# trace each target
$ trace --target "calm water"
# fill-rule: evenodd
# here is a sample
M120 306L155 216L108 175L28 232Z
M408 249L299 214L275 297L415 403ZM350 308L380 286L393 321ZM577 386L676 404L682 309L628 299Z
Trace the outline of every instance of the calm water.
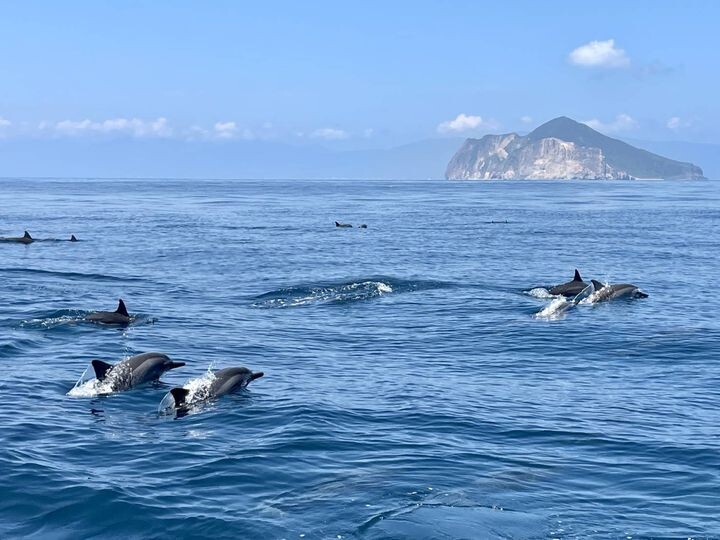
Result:
M718 269L720 184L708 182L560 183L108 181L0 180L0 236L21 235L25 227L37 238L79 236L81 243L0 244L0 537L169 537L350 539L411 538L720 538L720 398ZM163 376L163 384L108 396L67 396L92 358L112 361L144 351L160 351L188 364ZM530 288L568 280L577 266L587 278L636 283L651 297L576 308L551 321L533 316L550 302L525 293ZM245 391L199 408L182 418L157 415L158 404L169 388L203 376L207 369L241 365L266 372ZM114 308L120 296L140 318L126 330L81 323L86 311ZM367 230L334 228L335 219L369 226Z

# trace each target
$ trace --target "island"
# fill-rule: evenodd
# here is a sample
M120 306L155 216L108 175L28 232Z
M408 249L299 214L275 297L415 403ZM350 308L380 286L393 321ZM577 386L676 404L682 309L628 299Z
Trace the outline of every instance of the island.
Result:
M704 179L702 169L694 164L672 160L635 147L620 140L609 137L583 124L566 117L558 117L540 126L525 136L514 133L495 135L487 135L479 139L468 138L451 159L446 170L446 178L452 180L530 179L546 180L551 179Z

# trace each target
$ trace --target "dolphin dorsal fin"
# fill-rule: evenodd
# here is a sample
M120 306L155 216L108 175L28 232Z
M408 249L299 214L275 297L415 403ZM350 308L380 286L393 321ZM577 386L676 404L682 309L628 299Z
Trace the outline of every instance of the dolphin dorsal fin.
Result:
M170 392L174 399L176 407L178 407L185 404L188 395L190 390L181 387L177 387L170 390Z
M335 225L336 227L340 227L342 225L337 221L335 221Z
M594 287L595 291L599 291L601 289L605 286L604 284L594 279L592 279L591 282Z
M95 373L96 378L100 381L104 380L106 378L107 372L113 368L113 365L100 360L92 360L91 364Z
M583 280L578 270L576 268L575 271L573 281L583 281Z
M70 240L72 242L76 242L77 240L77 239L74 234L72 234Z
M28 231L26 230L25 229L23 238L29 239L33 239L32 238Z
M117 308L115 312L116 313L129 317L129 315L125 305L122 299L119 299L118 307Z

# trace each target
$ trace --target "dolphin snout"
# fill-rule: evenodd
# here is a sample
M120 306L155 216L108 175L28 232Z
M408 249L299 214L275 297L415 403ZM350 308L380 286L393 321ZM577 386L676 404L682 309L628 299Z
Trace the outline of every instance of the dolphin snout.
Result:
M166 369L173 369L185 366L187 364L184 362L178 362L172 361L167 364L168 368Z
M262 377L264 376L264 372L253 372L250 378L251 381Z

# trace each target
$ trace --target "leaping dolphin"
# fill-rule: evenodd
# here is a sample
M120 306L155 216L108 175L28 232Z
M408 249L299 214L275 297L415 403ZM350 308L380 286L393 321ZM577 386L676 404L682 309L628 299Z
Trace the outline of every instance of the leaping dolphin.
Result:
M110 324L125 325L129 324L131 320L125 305L122 299L119 299L118 307L115 312L99 311L91 313L85 317L86 321L104 324Z
M203 401L220 397L227 394L233 393L246 387L250 382L263 376L264 372L253 372L247 368L243 367L235 367L218 370L214 373L214 377L208 388L201 392L201 398L194 401ZM170 390L161 403L161 409L164 410L171 408L181 408L188 405L188 396L191 390L181 387L177 387ZM167 407L162 406L167 403Z
M647 298L649 295L641 290L636 286L632 284L604 284L596 280L591 280L592 283L595 289L595 293L589 298L592 303L622 298Z
M145 383L157 381L166 371L184 366L185 362L173 362L167 355L155 352L149 352L130 357L114 365L105 362L101 360L92 360L91 364L97 380L102 382L109 383L109 391L123 391Z
M575 297L588 287L589 283L585 282L580 275L579 271L576 268L573 280L568 282L551 287L548 292L552 295L561 295L567 297Z
M22 237L0 237L0 242L10 242L28 244L32 243L34 240L26 229Z

